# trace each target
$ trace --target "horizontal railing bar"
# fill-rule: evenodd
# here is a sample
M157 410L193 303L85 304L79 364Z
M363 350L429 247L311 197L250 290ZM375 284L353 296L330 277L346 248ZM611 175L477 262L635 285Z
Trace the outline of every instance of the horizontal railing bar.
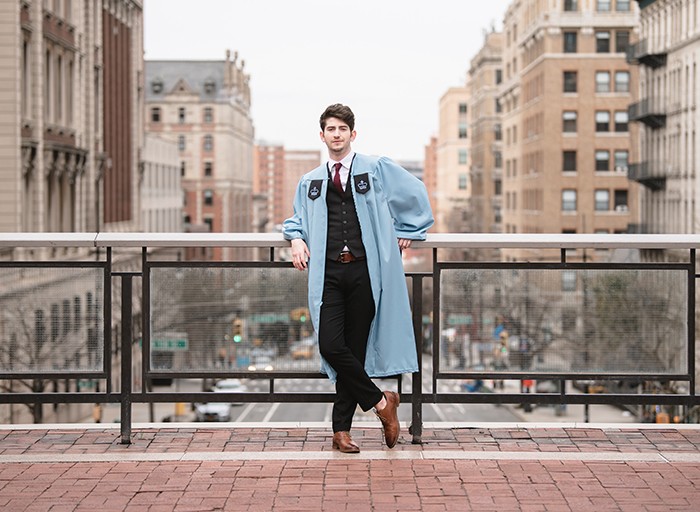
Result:
M193 379L200 378L248 378L258 380L297 379L328 379L327 375L317 372L302 372L264 371L250 371L240 372L220 370L214 370L210 372L201 370L188 372L176 371L150 371L146 373L146 377L150 379L177 378Z
M615 262L603 263L597 263L593 262L585 263L577 262L575 263L563 262L467 262L438 262L437 266L442 270L487 270L491 269L500 270L612 270L687 270L693 267L688 263L619 263Z
M447 404L525 404L616 405L700 405L700 396L685 395L588 393L562 395L558 393L527 393L519 394L467 392L463 393L421 393L422 403ZM283 393L279 392L230 394L209 392L169 393L149 393L133 393L132 398L133 403L220 402L265 403L281 402L288 403L330 403L334 401L334 392L324 393ZM94 393L8 393L0 395L0 403L24 404L29 403L119 403L121 396L117 393ZM402 401L413 396L410 392L401 393Z
M74 392L67 393L65 392L45 392L43 393L4 393L0 394L0 403L5 404L59 403L120 403L120 393Z
M462 404L483 403L496 403L500 404L513 403L526 403L539 404L612 405L616 404L625 405L700 405L700 396L683 395L637 394L616 394L594 393L570 394L562 395L558 393L531 393L515 394L470 392L462 394L453 393L423 394L423 403L447 404L458 403Z
M700 235L696 234L564 234L484 233L428 233L426 241L415 241L413 248L522 248L541 249L614 248L647 249L690 249L700 247ZM199 247L289 247L289 242L279 233L58 233L6 233L0 233L0 247Z
M654 380L661 381L686 381L690 379L690 375L686 374L650 374L608 373L604 374L596 373L578 373L574 372L562 373L510 372L467 372L469 371L459 372L452 371L450 372L440 372L435 374L436 378L440 380L463 379L487 379L510 380L522 380L526 379L535 380L565 380L569 381L578 380L625 380L648 381Z
M26 379L49 380L63 380L67 379L71 380L96 379L106 379L107 376L105 372L82 372L74 370L67 370L62 372L58 371L44 372L39 373L33 372L4 372L0 371L0 380L6 380L10 379L21 380Z

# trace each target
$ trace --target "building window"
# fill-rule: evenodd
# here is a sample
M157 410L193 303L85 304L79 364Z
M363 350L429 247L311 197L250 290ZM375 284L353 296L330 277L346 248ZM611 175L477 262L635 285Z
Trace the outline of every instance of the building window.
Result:
M578 0L564 0L564 11L569 12L577 11L578 10L577 1Z
M621 53L626 53L629 46L630 32L626 30L617 30L616 33L615 43L616 47L616 52Z
M577 207L577 191L573 189L562 189L562 211L567 212L572 211L576 211Z
M562 115L563 121L563 133L576 133L577 129L577 111L564 111Z
M595 33L596 41L596 53L610 53L610 31L598 31Z
M184 135L180 135L179 137L178 135L178 148L180 151L184 151L186 148L186 140Z
M595 170L599 172L610 172L610 155L609 151L605 150L597 150L595 153Z
M81 297L76 295L73 299L74 318L73 325L75 332L81 327L82 318Z
M209 189L205 189L203 193L204 205L208 206L212 206L214 202L213 191Z
M180 169L181 177L184 177L185 175L186 167L186 163L185 161L181 161L180 164Z
M599 12L609 12L611 9L611 0L596 0L596 10Z
M577 93L577 71L563 71L563 93Z
M461 122L459 123L458 132L458 137L461 139L467 138L467 126L466 122Z
M615 71L615 92L630 92L630 73L627 71Z
M595 82L596 80L595 91L601 93L610 92L610 73L606 71L598 71L595 75Z
M571 270L566 270L561 272L562 282L562 291L576 291L576 284L577 280L576 272ZM573 324L575 325L575 320L573 320Z
M495 99L494 104L495 112L497 113L501 113L502 111L501 103L500 103L499 99Z
M627 150L616 150L614 153L614 163L616 172L622 172L626 173L628 170L628 156L629 154Z
M204 176L207 177L211 177L213 173L213 162L209 161L208 161L204 163Z
M595 190L594 201L594 205L595 211L609 211L610 192L605 189L599 189Z
M494 127L494 137L496 141L498 141L502 140L502 129L501 124L495 124Z
M204 110L204 123L209 124L213 123L213 109L210 107L205 107Z
M156 123L162 122L161 121L161 110L159 107L155 107L151 109L151 122Z
M207 152L208 152L212 151L213 147L213 137L210 135L205 135L203 139L203 150Z
M615 132L628 132L628 111L616 111L614 115L615 127Z
M468 108L466 103L460 103L458 107L459 111L459 114L467 115L467 108Z
M185 123L186 119L186 109L183 107L179 107L178 110L178 121L180 124Z
M630 0L616 0L616 10L620 12L629 12L630 10Z
M624 212L628 211L628 191L625 189L619 189L614 191L614 207L615 211L620 212Z
M502 180L498 179L494 181L494 195L499 196L503 195L502 194Z
M466 190L467 188L468 183L467 178L467 174L459 174L458 177L458 186L459 190Z
M573 31L564 31L563 34L563 49L564 53L577 53L577 32Z
M208 226L208 230L209 232L213 232L213 218L209 217L206 217L203 219L205 224Z
M466 149L459 149L458 157L458 161L460 165L466 165L467 163L468 158L468 154Z
M607 111L596 111L595 118L595 122L596 132L606 132L610 131L610 113Z
M495 72L495 83L498 84L502 83L502 70L500 69L496 69Z
M494 151L493 153L494 163L494 167L498 169L502 169L502 155L501 151Z
M568 150L567 151L563 151L562 156L563 163L562 168L563 172L577 172L577 151Z

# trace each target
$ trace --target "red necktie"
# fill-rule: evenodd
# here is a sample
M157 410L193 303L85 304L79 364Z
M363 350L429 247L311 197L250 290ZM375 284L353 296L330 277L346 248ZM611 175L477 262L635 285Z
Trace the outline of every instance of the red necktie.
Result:
M335 173L333 179L333 183L336 188L340 193L342 196L344 192L344 191L341 184L340 177L340 170L343 164L339 163L335 163L334 166Z

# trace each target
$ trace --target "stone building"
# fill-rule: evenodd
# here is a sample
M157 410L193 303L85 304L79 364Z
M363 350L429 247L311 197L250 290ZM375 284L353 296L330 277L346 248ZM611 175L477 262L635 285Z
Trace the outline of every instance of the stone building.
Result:
M8 40L18 41L16 45L4 44L0 59L0 71L4 79L0 85L0 99L3 115L0 121L0 231L68 232L109 230L130 231L138 228L140 211L138 188L139 157L143 142L143 96L141 84L143 75L142 2L134 0L114 0L99 2L87 0L17 0L3 2L0 8L0 33Z
M628 60L639 69L639 88L635 88L635 101L630 107L630 120L639 126L639 154L630 166L629 177L642 185L640 193L640 220L634 231L641 233L697 233L700 226L700 182L697 173L700 168L697 128L700 123L700 113L697 108L699 90L697 70L700 57L700 15L696 1L676 0L644 0L639 2L640 12L640 26L638 40L628 48ZM647 259L663 259L672 255L662 252L647 252Z
M185 202L183 216L186 229L221 233L253 231L253 152L254 130L250 110L251 98L249 82L251 77L245 72L245 62L227 51L225 60L197 61L146 61L145 90L147 113L146 131L177 143ZM214 248L188 256L218 260L245 257L245 251L237 249Z

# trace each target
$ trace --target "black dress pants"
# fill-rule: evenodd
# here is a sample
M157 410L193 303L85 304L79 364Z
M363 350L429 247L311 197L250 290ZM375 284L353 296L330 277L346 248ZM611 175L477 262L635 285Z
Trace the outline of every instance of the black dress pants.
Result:
M364 364L370 327L375 314L375 308L366 260L357 260L346 264L327 259L324 281L324 288L320 313L319 338L320 353L332 368L337 372L336 393L332 416L333 432L350 431L355 410L358 404L366 412L383 398L382 392L372 381L364 369Z

